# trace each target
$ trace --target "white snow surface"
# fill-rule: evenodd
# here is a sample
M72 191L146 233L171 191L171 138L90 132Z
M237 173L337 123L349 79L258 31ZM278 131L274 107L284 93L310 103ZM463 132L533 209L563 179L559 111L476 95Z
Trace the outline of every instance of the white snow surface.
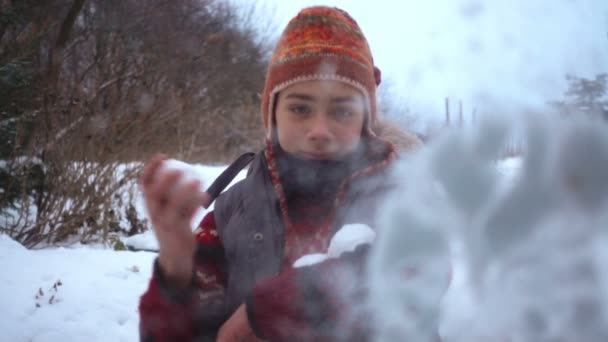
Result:
M138 341L138 317L137 308L140 296L145 290L150 279L152 262L156 254L144 252L118 252L108 249L79 246L72 248L61 248L37 250L28 250L5 235L0 235L0 266L3 271L0 275L0 303L2 314L0 341L22 342L37 341Z
M0 288L0 305L2 312L0 323L0 341L20 342L57 341L138 341L138 306L139 298L147 288L152 272L152 266L156 253L142 251L138 252L116 251L100 246L75 245L68 248L49 248L30 251L4 234L0 234ZM170 160L168 167L183 170L186 178L200 180L204 188L208 187L226 166L210 166ZM159 247L153 232L150 230L142 234L123 239L125 243L135 248L155 250ZM148 217L141 193L137 191L136 208L139 217ZM193 230L207 211L213 210L213 205L207 210L201 208L192 221ZM229 186L246 177L243 170ZM58 281L62 284L53 288Z

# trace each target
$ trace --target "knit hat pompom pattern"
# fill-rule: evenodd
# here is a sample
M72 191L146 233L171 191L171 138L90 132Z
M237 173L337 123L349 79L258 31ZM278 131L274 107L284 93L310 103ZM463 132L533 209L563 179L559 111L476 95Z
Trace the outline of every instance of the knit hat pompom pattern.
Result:
M339 81L352 85L363 93L368 109L367 131L373 134L371 130L376 120L376 109L375 96L376 86L380 84L381 78L380 70L375 67L370 49L366 39L356 21L346 12L334 7L316 6L303 9L291 20L285 29L274 51L268 66L265 85L262 97L262 111L264 126L269 136L271 129L274 99L278 92L292 84L303 81L316 80L332 80Z

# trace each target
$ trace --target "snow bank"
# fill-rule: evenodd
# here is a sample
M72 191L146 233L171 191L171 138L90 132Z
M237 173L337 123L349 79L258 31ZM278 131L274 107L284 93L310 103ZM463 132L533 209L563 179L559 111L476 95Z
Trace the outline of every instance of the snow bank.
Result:
M34 251L27 250L5 235L0 235L0 285L2 312L3 310L0 340L18 342L37 341L138 341L138 314L137 309L139 297L145 290L149 281L154 253L138 252L118 252L106 249L93 249L88 247L47 249Z
M7 252L10 251L24 251L27 249L26 248L5 234L0 234L0 250Z

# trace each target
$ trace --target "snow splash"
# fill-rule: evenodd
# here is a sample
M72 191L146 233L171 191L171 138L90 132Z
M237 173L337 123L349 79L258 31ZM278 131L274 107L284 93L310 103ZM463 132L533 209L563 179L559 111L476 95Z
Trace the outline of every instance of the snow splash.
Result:
M608 254L604 248L608 239L608 127L606 123L580 119L558 119L537 115L524 119L527 145L520 172L505 185L496 164L505 140L514 125L500 120L488 120L476 133L450 132L412 157L399 163L393 174L402 184L386 205L368 267L370 293L368 304L373 312L377 341L429 341L436 336L438 325L443 341L608 341ZM453 279L448 290L448 276L452 268Z

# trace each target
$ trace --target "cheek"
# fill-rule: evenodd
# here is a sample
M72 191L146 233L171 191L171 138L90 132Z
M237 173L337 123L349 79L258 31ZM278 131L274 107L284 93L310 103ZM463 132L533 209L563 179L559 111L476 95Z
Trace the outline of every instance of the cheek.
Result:
M341 140L346 144L356 147L360 141L363 133L364 120L363 115L356 120L352 122L348 125L341 127L341 131L340 134L342 138Z
M363 125L361 122L357 122L350 125L344 126L338 126L334 131L334 135L337 141L340 146L340 150L346 153L352 152L357 149L361 140Z
M299 137L298 133L301 134L302 130L294 129L295 126L284 120L277 118L276 127L276 132L278 141L281 147L287 152L292 153L296 152L296 148Z
M359 144L361 140L361 133L357 131L356 133L352 131L349 131L349 132L345 134L340 137L340 141L343 150L350 152L355 150Z

